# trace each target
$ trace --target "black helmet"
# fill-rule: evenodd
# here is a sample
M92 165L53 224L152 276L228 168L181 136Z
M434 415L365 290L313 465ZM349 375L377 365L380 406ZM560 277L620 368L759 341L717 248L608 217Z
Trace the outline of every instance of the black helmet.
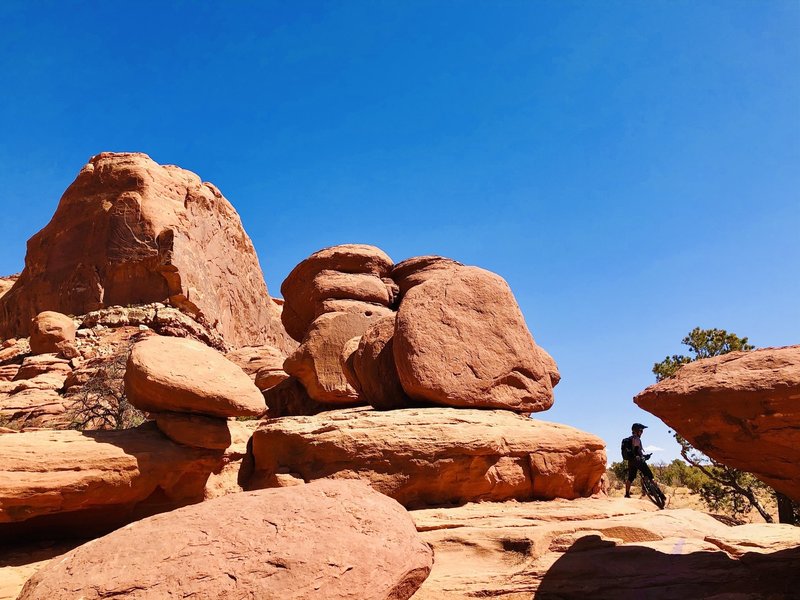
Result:
M640 430L642 431L648 427L640 423L634 423L631 428L632 431Z

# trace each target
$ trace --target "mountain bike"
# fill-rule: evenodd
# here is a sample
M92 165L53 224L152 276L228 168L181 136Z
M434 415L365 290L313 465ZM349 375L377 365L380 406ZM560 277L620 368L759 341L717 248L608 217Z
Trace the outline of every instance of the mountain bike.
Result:
M660 509L664 509L665 505L666 497L657 485L655 481L644 476L644 474L640 474L641 483L642 489L650 500Z

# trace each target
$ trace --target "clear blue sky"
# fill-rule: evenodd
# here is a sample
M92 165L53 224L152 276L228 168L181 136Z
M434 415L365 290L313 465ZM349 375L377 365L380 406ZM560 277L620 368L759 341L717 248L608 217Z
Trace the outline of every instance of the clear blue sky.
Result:
M61 194L90 156L104 150L145 152L161 163L177 164L216 184L239 211L257 249L271 292L299 260L323 246L354 241L379 245L396 260L434 252L498 272L510 282L536 340L556 358L563 377L553 410L540 416L594 432L606 439L613 459L633 419L652 425L644 441L666 449L655 457L675 457L666 426L634 406L630 398L653 381L652 362L681 350L680 339L694 326L727 328L764 347L800 343L800 9L798 1L536 2L42 2L1 2L0 71L0 274L21 271L26 240L49 221Z

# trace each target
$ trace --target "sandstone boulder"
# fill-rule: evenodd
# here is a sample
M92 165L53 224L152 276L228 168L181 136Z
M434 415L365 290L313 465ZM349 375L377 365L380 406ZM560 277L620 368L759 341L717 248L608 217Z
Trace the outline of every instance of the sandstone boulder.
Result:
M174 166L162 166L140 153L102 153L92 158L64 194L50 223L28 241L25 267L14 287L0 298L0 338L28 334L31 317L47 309L78 316L106 306L168 302L218 330L228 343L236 346L269 343L281 348L287 344L275 307L271 304L253 245L244 230L238 214L217 188L190 172Z
M319 402L334 404L352 404L359 400L358 393L348 382L342 369L341 360L342 351L347 341L354 337L362 335L367 328L381 317L381 313L369 311L368 312L328 313L319 316L312 324L302 344L285 361L283 367L286 372L302 382L311 398Z
M394 357L402 387L410 397L442 405L478 408L500 408L527 413L547 410L553 403L553 382L557 380L554 360L535 344L513 295L506 282L497 275L475 267L446 268L412 289L404 297L398 310L394 340Z
M133 345L127 364L125 375L125 392L130 403L143 411L154 412L168 411L193 413L219 417L258 416L266 412L266 406L259 390L244 371L221 354L194 340L178 338L151 336Z
M676 375L649 387L634 398L636 404L660 418L707 455L727 465L756 474L760 479L796 501L800 501L800 345L781 348L769 348L746 352L735 352L690 363L680 368Z
M317 402L311 398L303 385L295 377L290 377L273 387L264 390L263 394L268 410L267 415L270 419L279 417L312 415L344 407L355 406L359 404L358 400L349 405L334 405Z
M434 276L440 275L444 271L454 269L465 265L454 260L439 256L419 256L404 260L394 265L391 272L391 277L396 283L398 287L398 301L400 301L410 289Z
M289 417L263 422L253 435L252 448L255 461L254 486L276 486L274 476L279 473L292 473L305 482L325 478L361 479L406 506L415 507L482 500L575 498L590 495L598 490L606 465L605 445L601 439L571 427L529 419L507 411L454 410L442 408L377 411L366 409L338 410L305 417Z
M378 320L367 329L361 338L352 359L352 369L359 386L359 392L362 398L375 408L383 410L413 406L414 402L407 396L401 385L394 359L393 341L396 315L389 315Z
M229 447L232 441L232 436L228 426L228 421L224 418L169 412L157 413L155 420L158 427L167 437L177 443L193 447L223 450Z
M67 534L86 535L118 526L139 516L202 500L208 475L220 467L220 453L178 445L168 439L151 423L132 430L87 432L43 430L0 436L0 527L0 539L13 539L15 535L34 533L56 536Z
M430 572L433 552L421 541L409 516L399 504L357 482L319 482L308 486L235 494L140 521L76 549L41 569L24 586L18 600L27 600L80 597L89 600L123 596L137 600L166 598L177 594L202 600L221 600L239 598L297 598L383 600L403 600L411 597Z
M331 300L369 301L388 306L391 293L381 278L387 276L393 264L391 259L381 250L373 246L358 244L348 244L326 248L315 253L297 265L282 283L281 290L285 301L281 318L287 332L297 341L303 341L306 332L316 317L325 312L324 303Z
M75 346L76 334L75 324L72 318L60 313L52 311L44 311L33 318L30 335L30 344L32 353L37 354L56 353L71 358L77 356L77 350Z

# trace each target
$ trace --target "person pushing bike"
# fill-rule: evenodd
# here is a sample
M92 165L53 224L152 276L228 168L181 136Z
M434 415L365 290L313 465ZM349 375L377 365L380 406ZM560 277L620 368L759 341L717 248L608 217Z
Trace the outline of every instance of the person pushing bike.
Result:
M632 436L623 441L623 447L628 441L628 475L625 484L625 497L630 498L630 491L631 485L635 479L638 472L641 472L643 477L653 481L654 475L645 461L650 458L651 454L644 454L641 440L641 436L647 427L640 423L634 423L631 428Z

